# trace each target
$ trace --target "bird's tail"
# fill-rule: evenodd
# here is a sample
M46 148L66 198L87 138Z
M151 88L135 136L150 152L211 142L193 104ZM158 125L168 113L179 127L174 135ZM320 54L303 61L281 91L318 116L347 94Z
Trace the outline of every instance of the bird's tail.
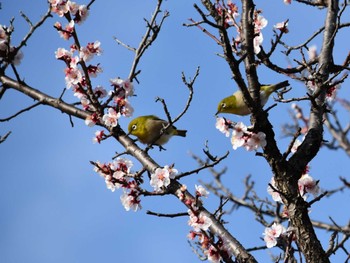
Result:
M176 134L175 135L183 137L186 137L187 130L176 130Z
M268 86L268 89L266 91L270 94L282 88L289 86L289 83L287 79L286 81L280 82L276 84L272 85L265 85L263 86Z

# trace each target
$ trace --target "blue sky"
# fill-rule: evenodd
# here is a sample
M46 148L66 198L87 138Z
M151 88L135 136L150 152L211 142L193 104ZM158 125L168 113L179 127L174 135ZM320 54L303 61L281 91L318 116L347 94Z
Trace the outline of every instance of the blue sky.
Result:
M124 151L117 142L109 140L99 145L91 143L96 128L88 128L82 121L76 120L72 129L68 117L56 110L42 106L0 125L0 135L13 131L6 142L0 145L0 186L0 261L8 263L27 262L142 262L146 263L169 262L196 262L197 258L188 245L186 236L190 228L185 217L173 219L152 217L144 213L148 210L166 213L183 212L187 210L174 197L156 198L142 198L143 209L139 212L126 212L119 200L121 192L110 192L105 186L103 179L93 172L89 160L107 162L118 152ZM186 171L198 167L189 154L193 153L205 158L201 150L207 140L213 154L224 155L229 149L230 155L218 168L229 167L224 180L233 192L239 196L245 191L242 182L245 176L252 174L258 193L267 196L266 188L272 174L265 161L242 149L232 150L228 139L215 129L215 112L218 101L236 89L225 61L216 55L220 50L219 46L199 30L182 26L189 18L200 19L193 7L194 1L168 1L164 3L163 10L168 10L170 14L158 39L145 54L139 67L142 71L138 78L140 83L135 85L137 96L131 99L136 115L155 114L164 118L164 113L160 103L155 103L155 97L159 96L166 100L172 116L176 116L184 107L188 93L181 80L181 71L191 78L198 66L202 67L196 84L193 102L187 113L175 126L188 129L188 136L184 138L175 138L166 145L167 151L160 152L155 148L150 155L161 165L173 164L180 171ZM93 82L109 88L109 79L117 77L127 78L133 57L132 53L115 43L113 35L131 46L137 46L146 28L143 19L151 17L156 1L95 1L88 19L78 30L83 43L100 40L104 54L94 60L102 65L104 72ZM23 49L24 59L18 69L27 84L52 96L59 96L65 86L62 62L55 59L54 52L60 47L68 48L70 43L60 39L53 25L59 18L53 17L42 26L28 42L28 46ZM264 46L268 47L273 25L289 18L290 32L285 38L291 45L298 44L298 39L315 31L321 23L325 11L306 8L294 3L290 6L283 5L283 1L259 1L255 2L269 22L263 32L265 37ZM35 23L47 9L46 1L4 0L0 12L0 24L8 25L10 18L15 17L13 43L18 43L28 31L28 26L18 13L22 11ZM348 174L348 158L342 151L336 152L323 149L311 164L310 174L320 181L320 187L337 187L337 178ZM261 239L264 228L253 220L255 216L243 209L235 212L225 218L231 224L227 226L246 247L264 245ZM340 224L345 224L350 214L342 209L349 200L349 193L342 195L338 194L330 200L324 199L312 209L311 217L328 221L329 215ZM5 94L0 106L0 118L4 118L33 103L30 99L11 90ZM282 137L281 125L290 119L287 112L291 105L279 105L270 114L281 150L286 149L290 139ZM207 171L182 180L192 192L199 180L210 182L212 177ZM259 70L261 83L272 83L286 79L282 76L273 74L262 67ZM348 51L347 41L340 41L336 46L338 50L345 50L336 54L335 59L339 61ZM291 97L306 94L302 84L291 82L293 86ZM205 206L213 212L216 208L219 200L211 195L205 202ZM269 260L269 250L254 254L261 260ZM226 116L234 120L249 124L249 117ZM289 62L282 54L273 58L284 66ZM72 91L68 91L63 99L73 101ZM130 119L121 119L121 126L125 129ZM324 246L328 244L327 236L321 235ZM316 39L314 44L320 46L320 39ZM134 171L141 167L136 161ZM344 120L348 119L348 114L344 114ZM147 182L144 187L151 189Z

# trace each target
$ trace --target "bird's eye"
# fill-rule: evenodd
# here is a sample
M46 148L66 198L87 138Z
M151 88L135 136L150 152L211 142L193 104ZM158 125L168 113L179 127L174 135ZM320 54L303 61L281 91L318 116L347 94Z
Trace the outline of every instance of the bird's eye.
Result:
M137 126L136 124L134 125L132 125L132 130L136 130Z
M226 103L222 103L221 106L221 108L225 108L226 107Z

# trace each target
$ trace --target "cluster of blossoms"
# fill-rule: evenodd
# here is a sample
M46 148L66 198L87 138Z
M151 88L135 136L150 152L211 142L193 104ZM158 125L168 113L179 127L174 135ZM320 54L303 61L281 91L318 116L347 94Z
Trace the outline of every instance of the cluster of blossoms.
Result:
M241 122L235 123L225 118L219 117L216 121L216 127L219 131L223 133L228 137L230 136L230 130L232 130L231 142L234 150L240 147L244 147L248 151L256 150L260 147L264 148L267 143L265 137L267 136L262 132L255 133L248 130L247 126L246 126Z
M86 88L88 84L84 75L84 71L80 66L83 62L84 64L88 61L91 60L94 55L99 55L103 52L100 47L100 42L96 41L95 43L90 43L85 47L81 47L79 51L77 45L72 45L69 50L62 48L58 48L55 54L56 59L64 61L67 67L64 69L65 75L66 87L73 89L75 93L74 95L80 99L88 97L87 96ZM98 73L102 73L102 69L97 65L89 65L85 68L89 77L96 77ZM96 87L96 96L101 98L102 95L107 95L104 93L101 94L101 87ZM79 54L75 55L76 52L79 52Z
M305 201L309 195L307 194L311 194L315 197L319 195L320 189L318 184L319 182L320 181L316 180L307 173L304 173L298 181L298 187L300 196L304 198ZM272 177L269 185L267 189L267 191L272 197L274 201L282 203L282 200L280 194L276 185L274 177Z
M224 26L226 28L227 28L232 25L234 26L238 25L237 24L235 19L240 15L238 12L238 6L235 4L231 2L233 1L228 0L226 5L224 6L218 2L216 4L216 9L219 15L225 15Z
M178 173L177 169L176 169L172 166L165 165L164 168L157 168L154 173L151 174L151 177L150 184L153 188L155 192L159 192L163 190L162 189L167 187L170 183L172 178L173 180Z
M201 199L202 197L206 198L210 194L203 186L199 185L195 185L195 198L187 198L184 192L188 189L185 185L181 185L183 186L178 190L177 195L182 202L186 204L189 208L188 212L189 216L188 225L192 228L188 236L189 240L194 240L197 238L203 252L209 261L216 263L222 262L222 255L225 255L225 257L230 257L232 254L229 248L225 243L219 236L216 242L213 237L209 237L209 235L207 232L209 228L212 224L212 220L204 213L197 207L202 203Z
M259 10L254 12L254 32L256 36L255 37L253 41L254 46L254 50L255 54L256 54L260 53L261 49L260 45L262 44L263 40L263 36L261 30L267 26L268 21L261 15L261 11Z
M23 56L23 54L21 50L17 50L16 47L12 46L10 43L10 34L13 29L11 29L7 27L0 24L0 63L5 62L10 63L14 65L19 65Z
M116 160L110 163L103 164L99 162L96 162L94 170L96 172L102 177L104 178L107 188L113 192L117 189L122 188L123 190L123 194L120 199L125 209L128 211L131 209L135 211L141 209L139 185L133 178L130 170L133 165L131 161L123 158L117 158Z
M225 246L225 242L220 238L215 242L214 242L213 238L209 238L209 236L206 232L212 224L212 222L210 218L198 209L196 203L199 202L201 197L207 197L209 193L203 186L199 185L195 185L195 201L191 200L182 200L191 207L188 211L189 217L188 225L192 228L188 236L189 240L193 240L197 238L202 250L209 261L216 263L222 262L221 254L225 253L228 258L230 254L228 251L230 250ZM180 200L185 198L180 192ZM183 186L183 191L187 187Z
M275 222L271 227L269 227L265 228L265 230L263 234L264 236L264 240L266 243L267 248L271 248L277 245L278 241L286 236L287 232L287 229L282 225Z
M241 42L240 29L240 25L236 22L236 18L240 15L238 11L238 6L230 0L228 0L226 5L218 3L216 3L216 9L219 15L225 15L224 26L226 28L233 26L237 29L237 35L234 40L234 45L237 49ZM254 31L255 35L254 42L254 51L257 55L261 50L260 46L263 41L263 36L261 30L266 27L268 22L261 14L261 10L256 10L254 13Z
M315 198L319 193L320 189L318 185L319 181L315 181L308 173L308 168L306 168L304 173L298 181L298 188L300 196L307 200L308 194L312 194ZM270 248L276 245L278 241L278 238L284 237L288 231L281 225L274 223L271 228L266 228L264 234L264 239L268 248ZM272 177L269 185L267 191L271 196L274 201L277 202L283 203L280 193L276 185L274 176ZM287 210L284 206L281 216L288 219L289 215ZM295 146L292 151L295 151L300 143L299 141L296 141Z
M56 58L65 62L66 66L65 73L66 88L73 90L74 94L79 100L84 110L91 112L85 121L86 125L93 126L98 122L112 128L118 126L118 119L122 116L128 117L132 115L133 109L127 99L130 96L134 93L133 83L128 79L124 80L119 78L110 79L112 90L108 93L105 88L101 86L91 87L91 83L90 78L95 77L103 71L99 64L95 65L87 64L93 58L102 54L101 43L98 41L88 43L86 46L77 46L78 44L71 45L69 50L60 47L56 52ZM71 38L74 32L75 25L83 22L86 18L88 14L88 8L84 5L79 5L74 2L65 0L50 0L51 10L59 16L68 19L69 23L64 27L58 22L55 23L55 27L58 31L61 37L67 40ZM93 140L99 144L104 137L104 131L97 131ZM105 98L106 103L101 105L101 100Z
M191 240L195 240L193 239L197 238L205 255L210 262L217 263L224 262L221 260L223 260L221 255L224 254L226 258L228 258L233 254L229 252L229 249L221 238L217 239L219 240L213 244L211 239L203 232L198 232L192 231L188 234L188 238Z
M336 97L338 88L337 85L330 85L327 87L326 94L326 101L329 103L333 102ZM312 78L311 80L308 80L306 84L310 92L313 93L316 89L317 87L315 82Z
M75 23L81 24L84 20L85 21L88 15L88 9L86 5L79 5L76 3L72 1L68 0L49 0L49 1L51 7L51 11L55 13L59 16L62 17L69 14L75 17L71 20Z
M286 21L282 22L280 22L275 25L274 26L275 29L279 30L284 33L288 33L289 31L288 26L288 22Z
M338 86L333 84L334 85L330 84L329 85L327 88L326 95L326 101L329 103L333 102L337 94L338 88ZM311 74L306 82L306 85L309 90L312 93L310 94L314 93L317 87L316 83L312 75ZM317 48L315 45L313 45L308 48L308 56L310 61L314 60L318 57Z

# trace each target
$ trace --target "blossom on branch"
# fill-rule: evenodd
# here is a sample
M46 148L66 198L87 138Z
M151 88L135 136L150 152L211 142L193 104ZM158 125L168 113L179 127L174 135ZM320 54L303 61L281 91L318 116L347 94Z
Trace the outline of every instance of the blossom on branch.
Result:
M106 126L112 127L116 127L118 123L118 120L120 117L122 115L113 108L111 107L109 108L108 109L108 113L104 114L102 118L103 121Z
M264 240L266 243L267 248L271 248L277 245L278 241L278 239L282 237L286 232L286 228L282 225L275 222L274 223L271 227L269 227L265 228L265 230L263 234L264 236Z
M140 196L138 191L134 190L129 191L131 192L124 192L120 199L126 211L128 211L131 209L135 212L141 209L142 207L140 203L141 201L139 197Z
M87 43L89 44L85 47L82 47L80 48L79 57L86 62L90 60L96 55L98 55L98 56L102 54L101 43L98 41L93 42L95 43Z
M212 223L211 219L202 213L203 212L195 211L195 212L190 209L189 208L188 213L190 218L189 219L188 223L194 230L195 231L199 231L203 230L204 231L208 230Z
M309 193L313 195L315 198L319 193L320 189L318 185L319 181L315 181L309 174L303 174L299 180L298 179L298 184L299 192L302 197L306 198L306 194Z
M279 30L284 33L288 33L289 31L288 27L287 29L288 23L289 22L283 21L285 22L280 22L275 25L274 24L274 28L278 29Z
M246 150L250 151L255 150L256 150L260 147L263 148L267 145L265 133L261 132L257 132L259 133L251 133L248 137L244 146L245 146Z
M97 87L93 89L95 90L93 90L95 95L97 98L101 99L107 96L107 91L101 86L97 86Z
M196 196L201 197L206 197L210 194L209 193L202 185L195 185L196 192Z
M176 174L179 172L175 169L171 167L167 166L163 167L165 168L157 168L153 174L151 174L151 177L150 184L154 189L154 191L159 192L161 191L163 187L167 187L170 183L171 179L174 179Z
M118 77L119 78L111 79L110 80L111 84L114 88L115 94L119 97L126 97L133 96L134 94L134 87L132 82L128 79L126 79L124 80Z
M272 177L270 181L270 183L267 188L267 192L272 196L272 198L275 202L279 202L282 203L282 200L279 192L275 190L278 190L276 185L274 177Z
M98 143L99 143L99 145L102 140L104 136L104 132L103 130L99 130L95 132L95 137L93 139L93 143Z
M217 129L224 134L225 134L226 137L228 137L230 136L230 132L229 129L232 128L232 123L231 121L226 119L222 117L218 117L216 120L216 129Z

